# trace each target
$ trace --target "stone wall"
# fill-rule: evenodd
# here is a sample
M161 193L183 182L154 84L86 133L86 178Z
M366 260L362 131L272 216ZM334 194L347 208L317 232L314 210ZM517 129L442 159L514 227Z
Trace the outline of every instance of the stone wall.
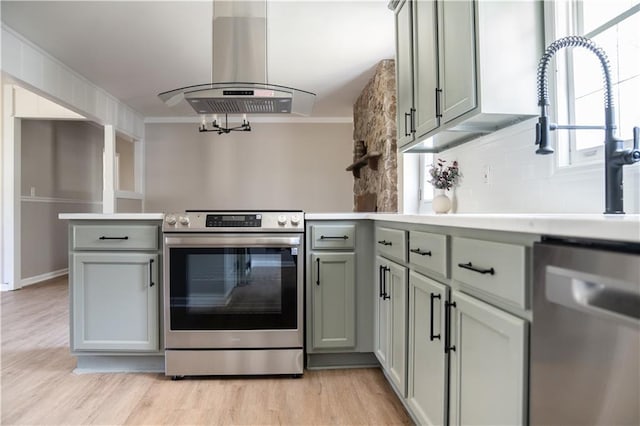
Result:
M398 212L397 175L396 112L395 61L390 59L380 61L376 67L374 75L365 87L354 105L354 153L356 141L364 141L366 152L381 152L376 171L367 166L360 168L360 178L354 178L354 211Z

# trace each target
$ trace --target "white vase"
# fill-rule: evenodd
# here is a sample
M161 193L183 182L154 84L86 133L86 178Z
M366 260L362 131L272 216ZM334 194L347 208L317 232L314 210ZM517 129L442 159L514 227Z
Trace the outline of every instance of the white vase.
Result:
M446 213L450 210L451 206L451 202L449 198L445 193L445 189L436 189L436 195L432 201L432 208L434 212L438 214L442 214Z

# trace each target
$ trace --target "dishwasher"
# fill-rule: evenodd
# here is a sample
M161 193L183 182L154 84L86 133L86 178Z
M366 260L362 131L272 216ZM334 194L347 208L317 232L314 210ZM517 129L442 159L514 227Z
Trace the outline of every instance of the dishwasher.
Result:
M531 330L530 391L530 425L640 425L640 243L605 244L600 242L543 238L534 248L533 320Z

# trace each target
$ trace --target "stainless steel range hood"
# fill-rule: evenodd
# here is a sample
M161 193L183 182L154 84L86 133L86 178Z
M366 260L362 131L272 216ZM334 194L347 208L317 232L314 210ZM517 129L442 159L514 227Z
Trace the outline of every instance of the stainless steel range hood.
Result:
M157 95L168 105L172 107L185 99L199 115L220 114L287 114L310 115L315 98L313 93L285 86L268 84L267 65L267 34L266 1L213 1L213 16L212 83L185 87L161 93Z

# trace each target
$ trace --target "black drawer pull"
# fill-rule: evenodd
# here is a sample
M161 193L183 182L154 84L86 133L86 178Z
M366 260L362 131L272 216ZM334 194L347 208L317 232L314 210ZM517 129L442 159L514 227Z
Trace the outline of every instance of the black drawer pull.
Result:
M120 237L112 237L102 236L98 238L101 240L128 240L129 238L128 236Z
M381 244L385 246L392 246L392 242L391 241L381 240L377 242L379 243L377 244Z
M347 235L341 236L327 236L321 235L320 238L321 240L330 239L340 239L347 240L349 237Z
M471 262L469 262L465 264L464 263L460 263L459 262L458 267L465 269L466 269L482 274L487 274L494 275L495 271L493 267L492 267L488 269L483 269L476 267L473 266Z
M410 249L410 252L423 256L432 256L432 252L431 251L427 251L425 252L418 248L416 249Z

